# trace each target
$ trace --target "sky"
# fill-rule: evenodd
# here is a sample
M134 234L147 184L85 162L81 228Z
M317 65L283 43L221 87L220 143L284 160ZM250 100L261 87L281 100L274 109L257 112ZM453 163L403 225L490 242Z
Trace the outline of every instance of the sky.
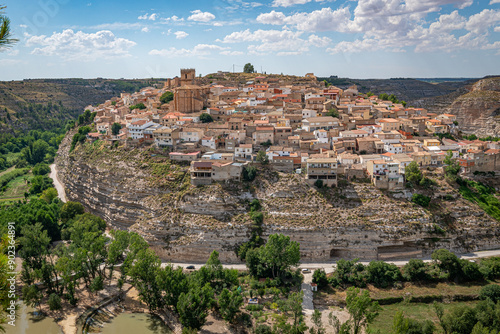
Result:
M303 75L311 72L318 76L335 76L357 78L426 77L482 77L488 75L500 75L500 0L274 0L270 1L218 0L134 1L122 0L0 0L6 6L5 13L10 19L12 32L19 41L12 49L0 51L0 80L16 80L32 78L164 78L179 75L181 68L195 68L198 76L221 71L242 71L244 64L251 63L258 72Z

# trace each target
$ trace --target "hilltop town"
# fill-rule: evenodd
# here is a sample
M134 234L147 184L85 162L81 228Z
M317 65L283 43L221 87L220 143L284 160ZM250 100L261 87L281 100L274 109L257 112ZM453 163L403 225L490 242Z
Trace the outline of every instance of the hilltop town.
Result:
M192 185L206 185L215 181L240 180L244 171L250 163L268 164L278 172L302 174L309 184L319 186L335 186L344 180L368 178L377 189L398 190L405 188L405 169L413 160L422 168L442 167L448 154L459 162L462 175L493 174L500 169L500 145L498 141L454 139L462 138L456 115L431 113L422 108L413 108L397 100L396 96L360 94L354 85L345 90L317 80L312 72L301 78L246 74L243 82L230 73L221 72L198 79L194 69L182 69L179 77L168 79L162 89L147 87L133 94L124 93L97 106L89 106L85 109L94 114L94 131L87 134L88 141L100 139L112 144L133 147L152 146L169 151L170 160L189 161Z

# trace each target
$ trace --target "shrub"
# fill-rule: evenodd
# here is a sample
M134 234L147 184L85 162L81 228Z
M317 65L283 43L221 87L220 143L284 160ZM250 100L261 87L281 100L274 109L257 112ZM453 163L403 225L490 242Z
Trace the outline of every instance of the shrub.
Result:
M48 301L49 309L52 310L58 310L62 308L61 302L61 298L57 294L53 293L51 294L50 295Z
M403 266L402 270L402 274L404 278L408 281L419 281L426 280L430 277L426 271L426 266L422 259L411 259L407 264Z
M430 203L431 198L424 195L422 195L415 193L412 197L412 202L417 204L423 207L428 207Z
M321 289L327 286L328 285L328 281L326 273L324 270L325 269L318 269L314 271L313 276L312 282L318 285L318 288Z
M485 278L489 279L490 280L495 279L500 277L500 257L491 257L493 258L483 259L480 263L480 270Z
M323 182L323 180L319 179L314 182L314 186L318 188L318 189L322 189L324 185Z
M396 265L387 263L382 261L371 261L366 268L368 281L374 284L375 286L385 288L402 277L399 269Z
M495 303L500 300L500 286L495 284L489 284L491 285L484 286L481 290L479 295L480 299L489 299Z
M257 326L254 331L255 334L271 334L273 333L271 327L270 327L267 325L261 324Z

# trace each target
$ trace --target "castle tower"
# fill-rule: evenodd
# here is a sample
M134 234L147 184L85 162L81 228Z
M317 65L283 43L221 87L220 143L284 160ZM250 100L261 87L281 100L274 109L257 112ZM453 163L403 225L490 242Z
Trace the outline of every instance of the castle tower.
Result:
M181 82L181 86L190 85L194 85L195 75L195 69L181 69L181 79L180 77Z

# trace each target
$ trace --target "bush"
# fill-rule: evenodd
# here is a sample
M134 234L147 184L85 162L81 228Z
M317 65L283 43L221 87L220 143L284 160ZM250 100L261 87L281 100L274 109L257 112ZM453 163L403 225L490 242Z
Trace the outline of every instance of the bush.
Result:
M325 269L318 269L314 271L313 276L312 282L318 285L318 288L321 289L327 286L328 285L328 281L326 273L324 270Z
M39 163L34 167L32 171L34 175L45 175L50 173L50 168L47 164Z
M490 258L481 260L480 265L480 270L483 275L486 279L492 280L495 279L500 278L500 257L494 257Z
M387 263L382 261L371 261L366 268L368 281L374 284L375 286L385 288L394 282L401 279L401 274L399 269L396 265Z
M428 273L426 271L426 264L420 259L411 259L407 264L403 266L402 270L402 274L404 278L408 281L423 281L428 279L429 277Z
M500 286L495 284L489 284L491 285L484 286L481 290L479 295L480 299L490 299L492 302L497 303L497 301L500 301Z
M273 333L271 327L270 327L267 325L261 324L257 326L254 331L255 334L271 334Z
M50 295L48 301L49 309L52 310L58 310L62 308L61 302L61 298L57 294L53 293L51 294Z
M475 262L467 260L460 260L461 266L461 268L463 275L460 276L466 281L476 281L481 280L484 278L482 273L481 273L479 265Z
M428 207L430 203L431 198L424 195L422 195L415 193L412 197L412 202L417 204L423 207Z
M244 168L242 172L242 176L244 181L249 181L249 182L254 180L257 174L257 170L256 167L252 166L248 166Z
M322 189L324 185L323 180L319 179L314 182L314 186L319 189Z

